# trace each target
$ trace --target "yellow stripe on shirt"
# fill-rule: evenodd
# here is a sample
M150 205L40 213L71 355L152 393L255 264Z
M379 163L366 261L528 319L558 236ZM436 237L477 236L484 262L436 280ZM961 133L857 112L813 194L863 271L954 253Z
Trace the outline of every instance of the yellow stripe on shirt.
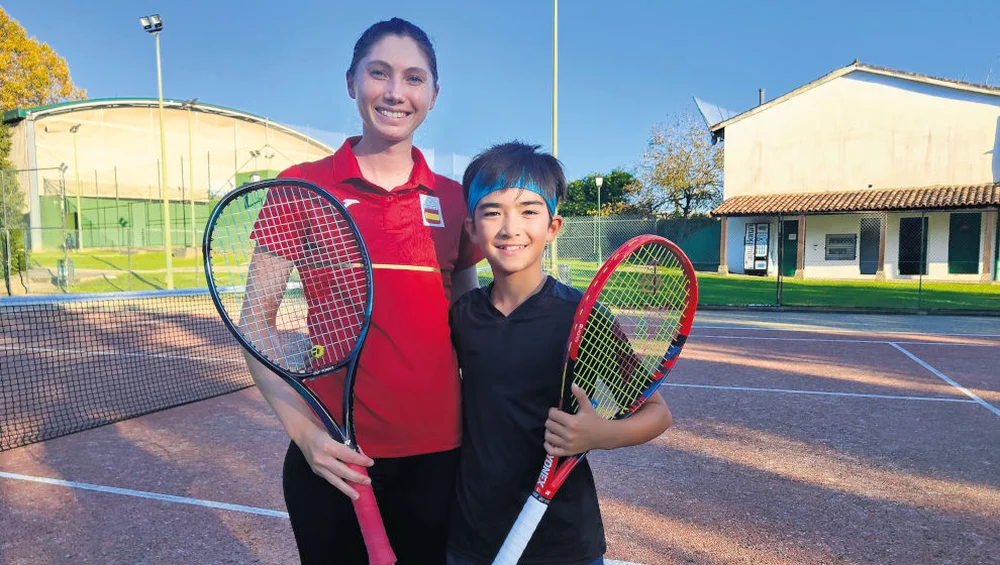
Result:
M393 264L381 264L373 263L371 268L375 269L396 270L426 272L438 273L442 272L441 269L435 267L415 265Z

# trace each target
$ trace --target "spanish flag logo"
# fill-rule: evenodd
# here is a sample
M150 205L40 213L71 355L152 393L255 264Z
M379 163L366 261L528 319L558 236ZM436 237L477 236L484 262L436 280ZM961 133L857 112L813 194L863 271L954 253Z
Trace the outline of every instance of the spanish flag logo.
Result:
M423 225L433 227L444 227L443 214L441 210L440 200L438 197L421 194L420 199Z

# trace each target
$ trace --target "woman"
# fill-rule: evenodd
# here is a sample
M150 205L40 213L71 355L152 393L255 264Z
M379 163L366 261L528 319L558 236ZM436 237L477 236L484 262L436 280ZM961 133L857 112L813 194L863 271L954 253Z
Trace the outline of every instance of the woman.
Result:
M460 185L431 171L419 150L413 147L413 134L433 107L438 93L436 57L427 35L412 23L395 18L372 25L357 41L346 78L349 96L356 101L363 124L362 136L349 138L335 154L319 161L294 165L279 176L306 179L323 187L347 206L365 241L373 267L373 317L358 369L355 388L355 425L363 456L333 440L300 397L278 377L251 364L256 385L279 417L291 440L284 462L283 488L302 563L368 563L351 501L357 494L351 485L364 479L344 463L367 466L389 538L400 563L444 563L449 502L452 497L460 436L459 378L448 326L449 302L477 285L475 264L483 257L462 229L467 212ZM313 386L328 407L339 406L340 390Z

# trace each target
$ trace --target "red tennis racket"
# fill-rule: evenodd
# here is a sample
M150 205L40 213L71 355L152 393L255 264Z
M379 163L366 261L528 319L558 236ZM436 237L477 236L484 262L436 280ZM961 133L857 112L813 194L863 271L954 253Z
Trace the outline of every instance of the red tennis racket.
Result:
M609 420L625 419L635 413L654 393L674 366L690 331L698 301L697 279L690 261L679 247L660 236L644 235L629 240L617 250L598 271L585 293L575 315L567 348L560 408L574 414L579 408L570 387L574 383L584 390L598 414ZM533 493L525 504L494 561L493 565L515 565L523 553L555 494L586 453L563 458L546 456Z

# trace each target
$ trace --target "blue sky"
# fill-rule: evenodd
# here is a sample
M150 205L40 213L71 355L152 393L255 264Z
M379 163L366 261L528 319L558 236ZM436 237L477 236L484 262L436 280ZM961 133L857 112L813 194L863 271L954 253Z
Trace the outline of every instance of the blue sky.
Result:
M359 132L361 124L343 83L356 37L372 22L397 15L417 23L429 33L438 50L441 96L417 137L417 144L444 153L473 154L492 143L517 138L550 147L552 84L552 0L314 1L159 0L0 0L0 5L32 35L48 43L68 60L74 81L93 97L156 96L154 41L139 28L138 16L160 12L166 25L161 38L164 96L233 107L284 123L347 133ZM858 59L869 64L982 83L993 65L991 84L1000 85L1000 43L996 42L1000 2L880 1L800 2L679 2L663 0L561 0L559 8L559 155L571 179L616 167L632 168L642 155L650 127L680 112L694 112L692 94L738 112L756 105L759 88L765 88L769 99Z

